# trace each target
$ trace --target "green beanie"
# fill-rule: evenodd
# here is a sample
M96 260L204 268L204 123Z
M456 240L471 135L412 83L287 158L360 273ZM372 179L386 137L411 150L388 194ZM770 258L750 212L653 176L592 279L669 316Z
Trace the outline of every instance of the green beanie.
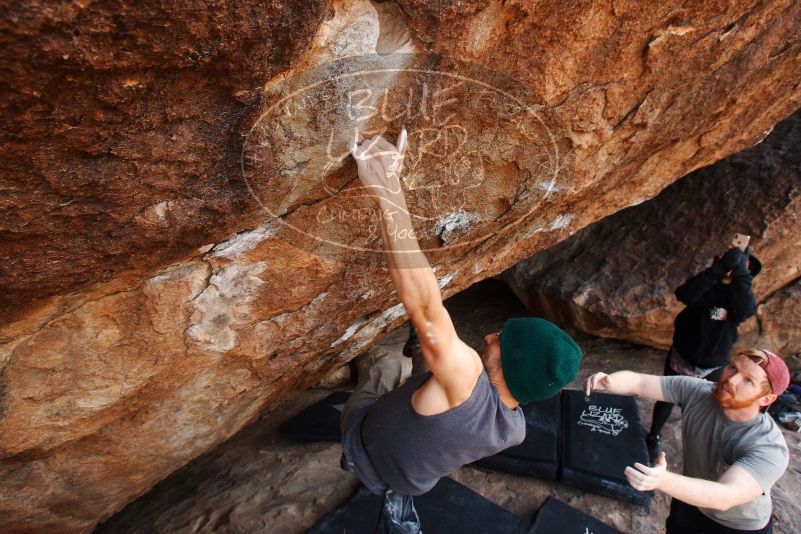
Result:
M576 377L583 354L581 349L568 334L549 321L539 318L510 318L505 324L501 333L501 361L505 380L512 394L519 403L523 404L552 397Z

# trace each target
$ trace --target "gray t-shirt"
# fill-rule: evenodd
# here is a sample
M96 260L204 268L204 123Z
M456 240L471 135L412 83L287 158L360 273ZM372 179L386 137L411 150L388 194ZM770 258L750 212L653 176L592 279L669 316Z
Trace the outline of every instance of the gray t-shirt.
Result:
M758 481L764 493L752 501L723 512L709 509L699 508L702 513L718 523L730 528L746 530L756 530L764 528L770 519L772 508L770 493L771 488L786 470L789 460L788 448L780 429L768 414L762 413L750 421L734 422L727 419L714 398L715 384L702 379L682 376L661 377L661 388L665 399L682 407L682 420L684 471L685 476L715 481L732 465L736 465L746 471Z
M418 414L412 406L411 399L413 393L432 376L430 372L413 376L396 389L383 395L373 404L366 404L363 411L351 417L355 422L346 432L343 442L348 460L353 463L354 469L366 486L376 493L386 488L408 495L419 495L431 489L441 477L448 475L460 467L522 442L526 434L525 420L522 409L510 409L501 402L498 392L492 385L483 370L470 397L457 407L437 415L427 416Z

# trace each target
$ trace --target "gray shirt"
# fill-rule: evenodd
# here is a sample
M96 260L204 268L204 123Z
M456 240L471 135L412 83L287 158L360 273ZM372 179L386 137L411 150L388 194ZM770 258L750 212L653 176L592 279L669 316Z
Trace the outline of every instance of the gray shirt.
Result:
M746 530L756 530L764 528L770 519L772 508L770 493L771 488L786 470L789 460L788 448L780 429L768 414L762 413L750 421L734 422L727 419L714 398L715 384L702 379L682 376L667 376L660 379L664 399L682 407L682 428L684 475L689 477L715 481L732 465L736 465L752 475L765 492L753 501L722 511L699 508L702 513L718 523L730 528Z
M408 495L419 495L431 489L441 477L448 475L460 467L522 442L526 432L524 415L521 409L510 409L501 402L498 392L490 383L486 374L483 370L470 397L458 406L440 414L429 416L421 415L412 408L411 395L432 376L430 372L410 377L403 385L383 395L373 404L365 409L359 437L352 440L346 439L346 453L363 482L374 491L386 488Z

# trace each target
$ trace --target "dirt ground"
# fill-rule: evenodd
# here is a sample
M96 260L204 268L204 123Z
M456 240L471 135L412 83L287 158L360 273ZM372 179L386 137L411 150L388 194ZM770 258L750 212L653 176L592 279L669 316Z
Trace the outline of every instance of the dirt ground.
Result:
M330 393L329 389L312 389L303 392L285 404L266 411L256 422L225 443L180 469L97 528L96 533L303 533L326 514L345 502L360 485L355 476L339 469L340 446L336 444L297 444L279 438L277 429L283 421ZM531 517L548 496L552 495L624 532L631 533L663 532L670 499L659 492L648 509L580 491L559 483L463 467L452 475L454 479L508 510L523 517ZM500 282L488 280L450 299L447 304L461 337L477 348L484 333L496 331L507 317L526 314L521 304ZM664 352L619 341L575 335L586 354L577 381L567 387L576 388L585 377L598 370L613 371L623 369L659 374L664 362ZM774 488L774 531L778 534L794 534L801 531L801 434L784 431L791 453L790 467ZM663 433L663 448L666 452L670 470L681 471L680 434L680 412L676 408ZM407 331L400 329L386 337L372 350L400 350ZM647 426L650 422L653 402L638 400L642 420ZM338 377L348 376L344 369Z

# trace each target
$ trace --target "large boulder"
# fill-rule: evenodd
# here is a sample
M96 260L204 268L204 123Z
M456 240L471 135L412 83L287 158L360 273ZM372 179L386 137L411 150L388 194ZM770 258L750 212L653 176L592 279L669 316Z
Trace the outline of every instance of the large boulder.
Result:
M743 324L738 342L738 346L756 346L768 348L785 357L793 355L801 356L801 279L794 283L776 292L758 306L756 316ZM791 363L791 371L795 365Z
M588 227L555 246L515 265L502 275L530 310L597 335L618 338L668 348L672 338L674 317L683 307L672 292L693 274L709 266L712 256L723 252L735 232L751 234L754 253L763 262L763 270L754 280L754 293L760 305L756 317L741 325L742 343L759 343L784 354L800 351L801 337L798 327L799 291L797 281L801 274L801 111L779 124L762 143L688 175L648 202L623 210Z
M727 3L726 8L664 4L643 11L638 3L587 4L524 2L370 3L366 1L173 3L153 0L142 3L36 4L3 12L4 129L0 245L3 325L0 330L0 526L4 532L86 532L175 469L232 435L260 413L371 346L380 334L405 320L381 256L374 212L354 181L355 167L346 154L352 139L408 127L412 141L404 178L419 235L447 295L496 274L608 214L651 197L683 175L756 143L801 102L801 4L778 1Z

